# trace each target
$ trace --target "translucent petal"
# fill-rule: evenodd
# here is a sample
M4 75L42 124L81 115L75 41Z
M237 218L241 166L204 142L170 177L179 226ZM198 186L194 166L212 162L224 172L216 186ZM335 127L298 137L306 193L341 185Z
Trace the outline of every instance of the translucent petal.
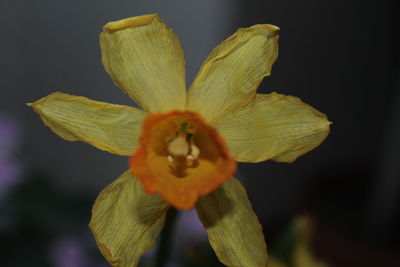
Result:
M125 267L130 267L137 266L141 256L152 248L164 224L167 207L166 203L157 195L149 195L144 192L140 181L133 176L130 171L127 171L103 190L98 197L92 209L92 217L89 225L95 237L97 243L103 255L112 266Z
M84 97L72 95L56 92L33 103L29 104L40 116L45 124L54 132L61 137L70 141L84 141L102 150L121 155L131 155L134 151L138 143L138 138L140 134L142 121L145 119L146 113L136 108L120 105L115 105L97 101L90 100Z
M100 35L100 42L102 54L102 61L105 68L112 78L115 84L119 87L147 111L151 112L166 111L173 109L183 109L186 101L185 80L185 65L183 52L178 39L174 32L166 25L162 21L156 13L151 15L139 16L108 23L103 27L103 31Z
M304 103L298 98L291 96L287 96L275 93L258 95L247 105L239 108L217 123L215 126L226 141L230 153L236 160L244 162L257 162L271 159L280 162L292 162L298 157L318 146L328 135L330 122L327 120L326 115L321 113L310 106Z
M268 258L267 252L261 225L252 209L245 190L237 179L232 178L227 181L216 191L199 199L196 207L199 217L203 224L208 234L209 241L220 261L227 266L233 266L237 267L242 266L266 266Z
M245 105L255 94L257 88L264 77L270 75L272 66L276 59L278 54L278 27L271 25L256 25L249 28L244 28L240 29L234 34L216 47L205 61L194 81L189 91L187 108L194 111L200 112L211 125L239 106Z

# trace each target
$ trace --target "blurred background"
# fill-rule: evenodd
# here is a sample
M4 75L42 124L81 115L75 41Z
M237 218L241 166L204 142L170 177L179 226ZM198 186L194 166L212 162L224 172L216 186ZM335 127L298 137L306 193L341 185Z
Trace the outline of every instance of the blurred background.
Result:
M327 115L332 124L331 133L323 144L291 164L268 162L256 164L240 164L237 175L245 185L254 208L262 224L271 256L271 266L400 266L400 102L399 50L398 33L399 17L393 1L356 1L217 0L187 1L182 0L156 1L117 0L113 1L0 0L0 266L30 266L87 267L108 266L98 251L87 225L90 218L91 208L98 193L129 167L127 158L109 154L82 143L64 141L50 131L25 103L34 101L56 91L79 95L111 103L133 105L132 101L117 88L105 72L101 63L98 35L106 21L157 12L178 35L185 50L188 86L211 49L239 28L262 23L274 24L281 28L280 54L270 76L265 79L259 89L261 93L277 92L296 96ZM221 266L208 245L206 235L194 212L179 213L167 266ZM157 252L153 250L143 260L141 266L151 266Z

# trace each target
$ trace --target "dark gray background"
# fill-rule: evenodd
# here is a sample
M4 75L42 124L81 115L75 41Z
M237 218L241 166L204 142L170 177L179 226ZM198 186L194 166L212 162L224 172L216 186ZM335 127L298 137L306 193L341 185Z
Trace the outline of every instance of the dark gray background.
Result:
M177 1L72 1L50 0L36 1L0 0L0 112L13 115L22 122L24 140L17 158L26 166L48 169L67 192L97 192L112 181L128 167L127 158L109 154L81 143L73 143L62 140L45 127L34 112L23 104L45 96L54 91L61 91L111 103L133 104L112 82L101 65L98 37L101 28L106 22L132 16L157 12L178 35L185 51L188 83L192 80L197 70L212 48L231 34L239 27L246 27L259 23L275 24L281 28L280 54L270 77L266 78L259 90L262 94L273 91L297 96L320 111L326 113L332 123L332 132L321 146L291 164L267 162L256 164L241 164L238 175L244 181L255 209L263 223L266 235L287 218L304 211L313 211L322 223L361 242L383 248L398 247L400 156L400 103L398 23L397 13L391 1L235 1L229 0Z

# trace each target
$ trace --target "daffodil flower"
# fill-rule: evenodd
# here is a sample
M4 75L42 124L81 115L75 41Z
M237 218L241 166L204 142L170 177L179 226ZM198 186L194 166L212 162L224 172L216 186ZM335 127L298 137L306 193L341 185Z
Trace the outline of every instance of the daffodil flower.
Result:
M104 27L100 37L103 65L116 84L143 109L105 103L57 92L30 104L41 117L44 123L62 138L72 141L84 141L100 149L119 155L130 156L130 168L102 191L94 204L90 226L100 250L112 266L136 266L143 254L152 248L163 226L167 209L171 205L181 209L190 209L195 207L208 235L210 243L220 261L229 266L266 266L268 257L261 226L251 207L244 188L237 179L232 177L236 169L236 162L258 162L270 159L280 162L290 162L319 145L329 133L329 123L324 115L296 98L275 93L257 95L256 90L263 78L269 76L278 52L278 27L271 25L257 25L239 30L216 47L205 61L187 92L185 86L185 67L183 51L176 35L155 13L108 23Z

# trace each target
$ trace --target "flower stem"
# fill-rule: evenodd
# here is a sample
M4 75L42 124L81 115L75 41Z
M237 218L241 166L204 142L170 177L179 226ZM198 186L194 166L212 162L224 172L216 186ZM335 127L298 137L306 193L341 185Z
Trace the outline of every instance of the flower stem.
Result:
M168 261L168 258L172 247L170 243L171 243L174 227L175 222L178 212L176 209L171 207L167 212L165 224L161 234L159 247L156 255L155 264L156 267L165 267Z

